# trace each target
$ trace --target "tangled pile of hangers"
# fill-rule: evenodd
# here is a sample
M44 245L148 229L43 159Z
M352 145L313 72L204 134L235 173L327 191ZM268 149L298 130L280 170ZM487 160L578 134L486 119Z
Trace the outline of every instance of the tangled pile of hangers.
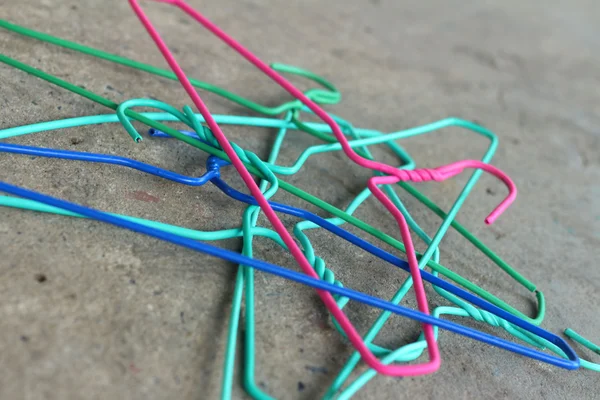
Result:
M91 218L221 258L240 265L236 279L222 384L222 398L230 398L233 381L235 349L242 305L245 300L244 386L250 396L260 399L272 398L254 381L254 269L314 287L331 315L334 326L356 350L334 380L325 397L348 399L377 374L392 376L412 376L434 373L440 366L441 359L437 341L437 327L525 356L566 369L588 368L600 372L600 365L580 359L572 348L560 337L539 327L544 317L545 305L543 293L453 219L484 170L505 182L509 195L485 220L490 225L516 198L516 189L510 178L489 164L498 145L496 135L472 122L450 118L419 127L392 133L356 128L350 123L323 110L320 105L338 103L341 95L332 84L311 72L282 64L267 65L205 17L182 0L158 0L178 7L223 41L293 96L294 100L276 107L266 107L215 86L188 78L136 0L129 0L130 5L168 63L172 72L41 33L0 20L0 28L180 82L199 112L186 105L182 111L155 99L134 99L118 104L78 86L1 54L0 61L112 109L117 113L52 121L0 130L0 139L52 130L119 121L136 143L143 139L130 120L136 120L150 127L148 134L158 138L175 138L209 154L204 175L199 177L186 176L127 158L116 156L0 143L0 151L12 153L118 165L131 168L185 185L201 186L210 182L231 198L248 204L240 228L206 232L96 210L2 182L0 190L12 196L0 196L0 205L63 215ZM411 275L388 301L344 287L315 253L305 231L321 227ZM439 263L438 244L451 226L511 277L537 296L538 316L531 318ZM296 174L312 155L340 150L355 163L374 172L365 189L342 210L286 182L278 176ZM432 169L416 169L411 157L397 144L397 140L457 125L490 139L489 148L481 160L464 160ZM267 127L279 130L267 161L227 140L221 129L222 124ZM444 181L466 170L476 170L447 214L408 182ZM416 342L394 349L386 349L372 343L392 313L413 319L422 323L422 333ZM372 193L397 221L402 241L385 234L352 215ZM292 254L304 274L252 258L254 236L267 237ZM398 185L444 220L432 239L415 223L392 186ZM326 143L305 149L292 166L280 166L276 161L288 129L300 130ZM212 115L195 88L208 90L270 118ZM380 315L363 338L342 310L351 299L381 309ZM529 346L507 340L440 318L443 314L467 317L501 328ZM324 219L308 211L269 200L280 188L332 214L334 218ZM407 261L364 240L341 227L348 223L406 254ZM400 158L400 167L395 167L375 161L368 149L374 144L385 144ZM251 194L245 194L230 187L220 176L220 169L231 165L236 169ZM438 306L430 314L423 282L428 281L438 293L455 306ZM279 72L305 77L323 86L302 93ZM244 240L241 254L204 243L240 236ZM567 328L565 334L594 352L600 353L600 348ZM398 305L413 286L419 311ZM293 227L293 236L285 227L276 213L284 213L302 220ZM415 251L410 233L410 228L429 246L422 255ZM351 383L345 384L361 360L371 367ZM190 131L178 131L158 121L176 121L186 123ZM275 230L256 226L260 211L265 214ZM301 122L301 113L313 113L325 123ZM425 352L429 353L427 362L407 365ZM149 107L162 111L140 113L133 111L134 107ZM255 182L253 175L261 178L260 185Z

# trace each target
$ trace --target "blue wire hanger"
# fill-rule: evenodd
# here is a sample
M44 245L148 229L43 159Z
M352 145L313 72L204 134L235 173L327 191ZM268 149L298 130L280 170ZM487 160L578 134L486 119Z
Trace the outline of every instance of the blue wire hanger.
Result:
M421 272L423 279L462 298L507 321L551 342L560 348L568 359L557 357L448 321L437 318L349 289L339 287L278 266L249 258L237 253L181 237L98 211L4 183L0 181L0 190L9 193L67 210L92 218L154 237L176 244L293 280L319 289L323 289L424 323L429 323L465 336L535 359L567 369L578 369L580 359L566 341L554 334L527 322L492 304L426 271ZM235 190L220 178L220 168L230 163L211 155L207 160L207 171L201 178L195 178L179 174L133 160L117 156L24 146L0 142L0 151L44 157L61 158L126 166L180 183L200 186L210 181L228 196L248 204L257 205L256 201L253 197ZM310 221L352 243L364 250L408 272L409 268L407 262L387 252L320 217L307 211L276 202L269 202L275 211Z
M370 305L419 322L431 324L452 332L547 363L570 370L579 368L580 360L572 348L561 338L514 316L503 310L443 280L433 283L449 291L453 290L466 296L458 295L505 319L512 318L514 324L553 343L560 348L568 359L553 356L450 321L434 317L351 289L340 287L322 280L310 277L304 274L262 261L247 257L235 252L182 237L137 223L93 209L62 200L0 181L0 191L42 203L140 233L200 252L208 254L236 264L241 264L300 283Z

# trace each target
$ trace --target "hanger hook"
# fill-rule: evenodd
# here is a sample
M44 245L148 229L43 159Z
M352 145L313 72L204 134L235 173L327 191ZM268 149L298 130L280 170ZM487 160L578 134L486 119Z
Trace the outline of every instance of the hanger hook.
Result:
M482 169L500 180L505 184L509 192L507 196L485 219L486 224L492 224L514 201L517 195L517 190L516 186L510 177L500 169L491 165L478 160L462 160L435 168L426 168L411 170L402 170L396 175L391 175L379 178L376 184L388 184L395 183L399 181L411 181L415 182L428 181L444 181L463 172L466 168Z

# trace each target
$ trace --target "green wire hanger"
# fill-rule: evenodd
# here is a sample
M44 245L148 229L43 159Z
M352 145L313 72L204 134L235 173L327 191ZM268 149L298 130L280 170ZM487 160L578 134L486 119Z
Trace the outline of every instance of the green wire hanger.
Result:
M0 53L0 62L10 65L23 71L87 98L116 111L125 127L130 126L129 135L137 141L141 141L141 137L129 123L129 117L170 135L201 150L228 161L227 155L222 151L193 138L189 137L170 127L150 119L125 107L121 107L112 101L87 90L4 55ZM403 244L392 237L383 233L362 221L344 212L338 208L278 178L278 184L284 190L336 216L403 252L405 251ZM538 314L535 318L531 319L493 295L445 267L430 260L426 263L432 270L436 271L495 305L499 306L507 311L526 319L533 323L539 324L543 318L544 307L543 296L539 291L535 292L538 298ZM519 282L531 290L535 290L535 285L528 281L506 264L515 276L519 276ZM250 172L262 178L265 176L250 163L244 162ZM455 214L458 210L455 204L448 215ZM464 124L469 124L480 130L486 129L465 121ZM148 104L157 104L152 100L143 100ZM476 171L472 176L479 176ZM477 247L484 246L481 242ZM451 225L450 221L446 225Z

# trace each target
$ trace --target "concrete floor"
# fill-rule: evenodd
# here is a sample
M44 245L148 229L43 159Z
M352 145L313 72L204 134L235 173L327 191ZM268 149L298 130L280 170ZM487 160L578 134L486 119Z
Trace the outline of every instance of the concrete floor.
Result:
M509 173L520 189L518 200L492 228L483 226L483 219L504 194L502 186L490 177L482 177L457 219L544 291L548 303L544 328L559 334L568 326L599 342L600 270L593 263L600 241L600 71L600 8L595 1L457 1L344 0L288 2L260 0L198 0L190 2L267 61L278 61L310 69L332 80L343 93L343 103L329 109L359 126L393 131L451 116L479 121L499 135L500 145L493 163ZM99 223L0 208L0 399L213 399L219 396L223 353L235 269L233 265ZM216 188L188 188L123 168L1 154L0 179L93 207L205 230L239 226L243 206L224 199ZM322 394L352 351L335 332L313 290L259 273L257 280L257 379L271 395L284 399L312 399ZM596 373L584 370L568 372L445 332L441 332L442 369L432 376L400 379L377 377L356 398L475 398L596 398L600 386ZM0 18L156 65L166 65L125 1L4 0L0 6ZM0 35L0 51L119 102L129 98L153 96L179 107L190 103L178 84L2 31ZM146 9L191 75L270 105L288 100L286 94L174 8L145 2ZM181 143L149 140L135 146L120 126L112 125L80 128L16 138L9 142L119 154L189 174L202 174L206 156ZM0 65L0 128L108 111L95 104L4 65ZM310 233L316 249L345 285L388 298L406 275L322 232ZM529 314L535 315L535 297L511 280L458 234L450 231L441 244L442 263ZM337 155L315 157L291 182L342 208L363 187L369 174ZM480 158L488 143L459 129L401 142L421 166L432 166L464 158ZM238 144L265 156L275 133L264 129L227 128L226 133ZM393 317L377 343L395 347L416 339L418 324ZM463 176L441 184L423 184L418 187L447 210L467 179ZM397 236L394 224L383 209L370 200L356 215L381 229ZM432 235L441 221L404 192L399 191L416 220ZM287 164L315 140L303 134L290 134L283 148L280 163ZM266 240L256 240L256 257L295 268L292 259ZM363 332L374 319L378 311L350 304L350 317ZM240 114L246 110L208 93L204 97L213 113ZM279 194L275 199L308 207L287 194ZM448 303L429 290L431 306ZM379 149L377 158L393 163L392 155ZM241 242L232 240L220 245L239 250ZM237 381L234 398L246 398ZM313 187L315 179L327 179L329 185ZM500 334L497 330L466 321L469 325ZM582 357L594 359L594 355L578 347ZM404 304L415 306L410 294Z

